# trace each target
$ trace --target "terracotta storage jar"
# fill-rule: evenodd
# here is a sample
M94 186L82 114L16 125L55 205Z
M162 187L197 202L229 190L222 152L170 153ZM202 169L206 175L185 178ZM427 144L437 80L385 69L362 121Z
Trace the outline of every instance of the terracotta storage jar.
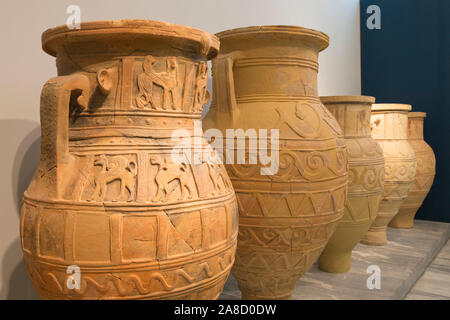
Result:
M386 231L387 227L390 222L398 212L400 207L407 196L410 189L414 181L416 173L416 157L414 151L408 141L408 113L411 109L411 105L399 104L372 104L371 127L371 135L380 145L383 151L385 162L385 172L383 197L380 204L376 219L361 242L370 245L385 245L387 241Z
M328 36L320 32L293 26L258 26L225 31L217 34L221 42L221 54L213 62L213 100L211 108L203 123L204 129L217 128L226 136L227 142L235 139L226 134L226 129L255 130L261 140L261 129L267 129L269 154L276 155L280 167L268 169L273 165L258 160L256 164L250 164L248 159L242 165L230 160L226 167L237 195L239 208L239 237L235 263L232 272L238 283L243 299L286 299L291 296L296 282L308 269L319 256L343 215L348 177L347 152L340 127L334 118L318 99L317 91L318 53L328 46ZM239 151L238 143L226 147L226 157ZM244 149L251 156L250 147L256 138L251 137ZM277 129L279 139L272 139L276 134L270 129ZM262 150L258 154L260 159Z
M376 217L383 190L384 178L384 161L383 152L379 144L372 139L370 127L371 106L375 102L375 98L367 96L330 96L321 98L322 102L336 119L343 131L348 153L349 169L349 183L344 215L337 228L326 246L319 259L319 269L334 273L343 273L350 271L352 250L364 236Z
M195 121L200 121L203 106L209 95L206 89L207 60L217 56L220 43L216 37L200 30L161 22L141 20L120 20L82 23L80 30L68 30L66 25L47 30L42 37L43 50L55 57L59 75L49 80L41 91L41 122L42 136L40 165L23 198L21 222L21 237L25 263L29 276L41 297L48 299L217 299L233 264L237 235L237 203L232 187L223 165L192 164L187 157L175 162L171 152L176 141L170 137L174 129L183 128L195 135Z
M413 228L414 224L414 218L416 213L421 206L432 186L435 174L436 161L434 153L432 149L424 140L423 127L424 129L424 120L426 116L426 112L410 112L408 115L408 141L415 153L417 161L416 177L407 197L401 206L399 212L389 224L390 227L399 228Z

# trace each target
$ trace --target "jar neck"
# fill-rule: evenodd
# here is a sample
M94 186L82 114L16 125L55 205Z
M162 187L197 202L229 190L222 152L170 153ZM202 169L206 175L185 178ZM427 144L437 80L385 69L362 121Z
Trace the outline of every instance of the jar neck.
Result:
M71 127L79 127L106 126L110 127L121 126L142 126L152 123L154 119L167 117L169 123L173 118L200 119L204 105L209 99L209 93L206 87L207 81L208 67L206 61L191 59L181 56L158 56L149 54L108 57L104 55L70 56L59 54L57 59L58 75L67 75L75 73L83 73L89 78L91 86L91 93L88 108L84 110L78 110L74 104L71 108L75 108L71 114Z
M232 93L237 103L293 101L306 97L313 98L318 98L317 82L319 49L307 41L298 43L282 39L269 39L226 40L221 49L224 53L219 55L217 59L213 60L213 70L221 70L213 73L213 86L219 88L220 93L214 92L213 105L219 100L217 94L222 94L225 89Z
M381 139L379 140L388 139L398 140L403 139L408 139L408 111L372 111L371 116L371 134L374 139Z
M408 139L415 140L423 140L424 138L423 129L424 131L424 118L422 117L416 117L414 118L409 118L408 123Z
M340 126L343 131L345 138L349 138L370 137L371 132L370 129L370 122L371 104L355 103L325 103L326 108L329 110L336 119Z

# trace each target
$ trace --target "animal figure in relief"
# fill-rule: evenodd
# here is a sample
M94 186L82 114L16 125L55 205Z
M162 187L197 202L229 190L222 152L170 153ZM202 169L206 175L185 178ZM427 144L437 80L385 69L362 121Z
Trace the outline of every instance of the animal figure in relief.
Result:
M118 199L126 199L126 201L132 201L135 195L135 186L134 179L137 174L137 167L135 162L130 160L123 156L112 156L108 159L105 155L99 155L94 161L94 166L101 166L101 171L94 176L94 182L95 188L91 200L104 201L106 194L107 183L108 184L116 180L120 180L120 193ZM129 193L127 198L126 191L127 189ZM111 201L117 201L116 199Z
M231 187L227 178L225 175L225 170L222 164L220 164L208 163L207 166L208 164L209 175L213 184L213 190L211 194L215 195L217 190L219 194L226 191L230 189Z
M203 61L199 63L195 84L194 99L194 112L200 112L204 104L208 102L209 98L209 93L207 89L207 78L208 68L206 62Z
M153 109L157 108L153 99L153 85L157 85L163 89L162 100L162 108L166 110L171 95L172 99L172 109L174 109L181 104L175 90L178 86L178 65L175 57L170 57L166 59L166 72L156 72L153 67L157 60L152 56L149 55L144 58L143 67L144 72L138 76L138 84L139 92L136 98L136 104L138 108L143 108L147 105L150 104Z
M155 196L151 201L157 202L161 201L166 203L170 194L175 190L176 186L171 186L171 182L176 181L180 188L181 194L177 200L182 200L186 199L186 190L188 195L188 199L191 199L193 196L193 187L191 186L189 170L188 165L184 162L179 164L175 163L168 163L166 157L162 160L157 157L152 157L150 161L154 165L158 165L159 167L155 177L155 180L157 184L157 192Z

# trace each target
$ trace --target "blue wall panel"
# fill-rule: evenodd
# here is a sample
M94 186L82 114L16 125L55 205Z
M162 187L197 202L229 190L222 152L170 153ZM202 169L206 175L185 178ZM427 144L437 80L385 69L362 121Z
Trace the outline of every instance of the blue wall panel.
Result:
M361 68L362 94L375 96L378 103L389 102L412 104L413 111L423 111L428 113L425 122L425 139L435 151L437 162L437 172L434 184L428 196L416 217L421 219L450 222L450 0L360 0L361 18ZM367 20L372 14L366 11L371 4L380 7L381 29L369 29L366 24Z

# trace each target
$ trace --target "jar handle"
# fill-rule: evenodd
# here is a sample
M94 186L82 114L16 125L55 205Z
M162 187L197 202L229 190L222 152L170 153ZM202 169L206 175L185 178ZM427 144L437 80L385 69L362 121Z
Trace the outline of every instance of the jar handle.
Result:
M73 159L69 152L69 106L72 93L74 92L79 95L76 100L78 104L83 110L87 108L90 97L90 84L89 79L86 75L80 74L74 74L66 76L60 76L52 78L46 82L41 92L40 107L41 131L41 151L39 171L41 177L45 176L47 192L50 197L60 199L62 190L61 185L64 172Z
M217 121L223 121L222 117L225 115L230 117L232 121L237 118L237 114L238 110L237 105L235 91L233 70L234 62L234 57L228 54L227 56L219 57L212 61L212 71L214 76L214 87L213 87L217 109Z

